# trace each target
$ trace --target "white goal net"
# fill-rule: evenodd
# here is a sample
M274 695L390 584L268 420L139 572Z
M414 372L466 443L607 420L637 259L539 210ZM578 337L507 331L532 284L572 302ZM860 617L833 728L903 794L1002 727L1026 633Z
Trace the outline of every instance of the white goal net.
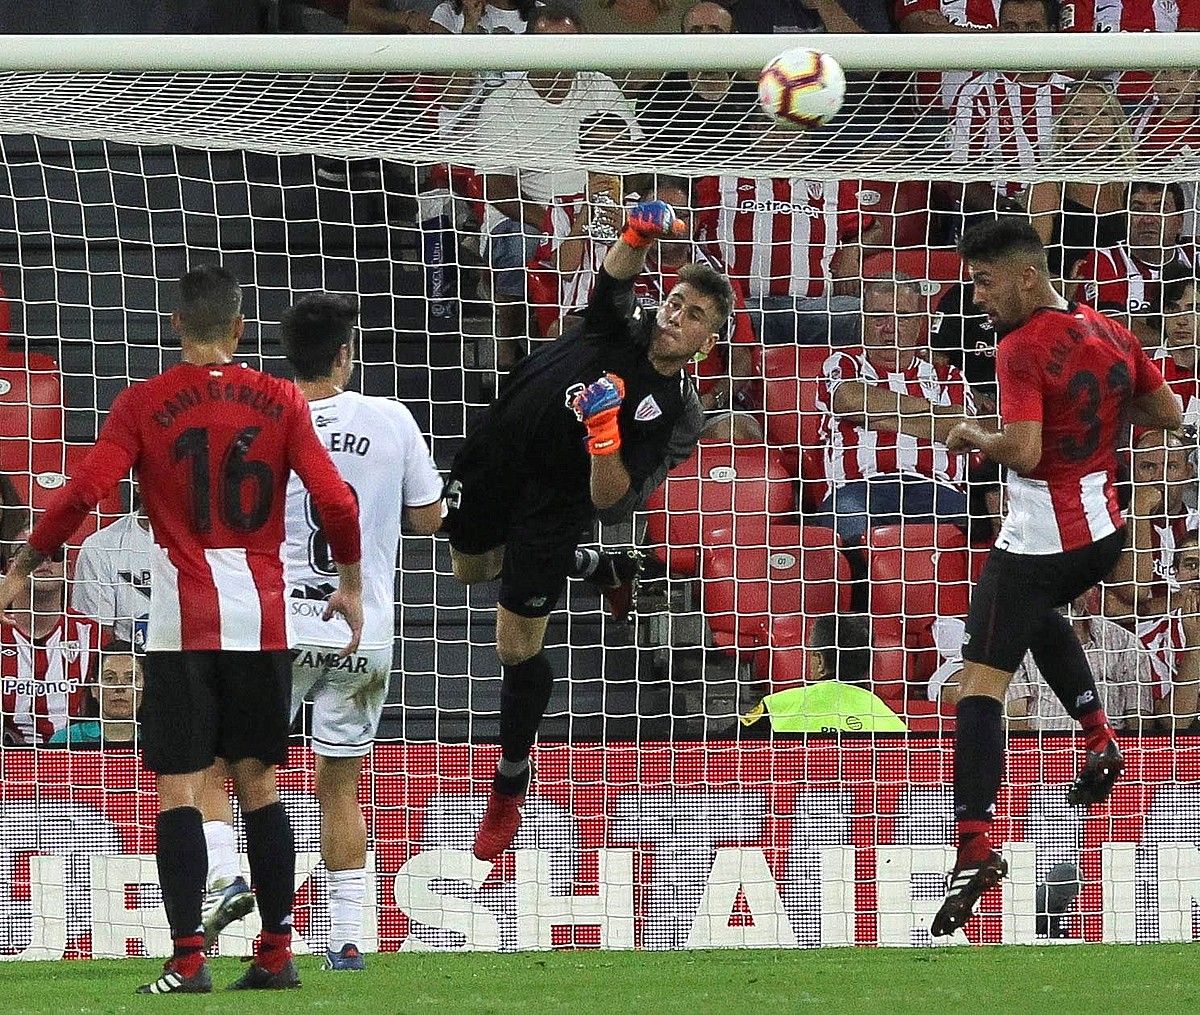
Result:
M589 41L558 58L603 70L556 69L524 39L492 39L493 51L428 40L387 66L372 61L370 39L340 40L334 54L210 48L87 58L13 48L0 70L0 457L6 548L73 471L118 391L174 362L173 285L190 266L221 262L246 291L245 362L284 374L277 322L293 300L319 289L361 298L360 390L401 399L413 412L443 473L508 366L574 326L627 204L656 195L688 219L690 237L658 248L635 292L654 308L686 261L704 259L731 275L739 302L727 335L695 372L709 419L701 444L630 522L596 531L596 542L643 549L647 567L630 621L614 623L594 589L573 581L548 626L555 688L535 753L539 773L514 852L494 867L469 854L496 758L500 666L495 653L495 587L458 584L442 537L405 536L397 569L394 675L378 743L363 777L371 878L364 949L925 945L952 853L951 759L963 616L1003 507L997 472L928 441L834 417L830 382L848 375L987 417L995 408L994 338L953 248L964 227L999 214L1029 216L1043 236L1062 293L1122 317L1159 359L1191 425L1182 437L1135 433L1123 455L1135 542L1122 577L1071 608L1126 754L1126 774L1108 805L1082 814L1064 803L1083 746L1030 662L1017 675L1006 706L1010 736L997 830L1013 873L958 942L1193 940L1200 931L1200 631L1197 562L1197 194L1200 160L1198 46L1109 37L1070 40L1069 52L941 39L920 56L899 37L892 52L829 37L851 76L845 108L828 127L804 134L774 127L757 107L753 72L783 43L742 39L727 68L703 38L693 66L624 70ZM102 643L137 640L151 591L134 554L110 553L108 571L79 573L79 546L96 531L133 527L129 487L104 502L68 548L65 589L38 602L50 626L4 635L0 819L0 957L159 955L170 949L153 866L154 794L102 678ZM305 717L280 784L297 833L299 936L320 951L329 925ZM870 707L788 713L829 671L875 696ZM822 643L821 616L853 613L871 648ZM63 729L98 723L95 749L62 746ZM219 943L226 954L246 948L256 928L235 926ZM79 621L62 615L83 601L108 612Z

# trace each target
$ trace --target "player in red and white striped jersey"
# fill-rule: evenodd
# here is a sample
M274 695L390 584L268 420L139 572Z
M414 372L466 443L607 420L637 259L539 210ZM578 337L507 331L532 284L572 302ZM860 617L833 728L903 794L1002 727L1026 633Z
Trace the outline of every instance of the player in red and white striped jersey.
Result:
M1197 537L1193 533L1183 540L1175 554L1174 567L1177 588L1172 592L1168 610L1159 616L1139 623L1137 633L1149 653L1156 713L1165 729L1185 730L1192 726L1200 715L1200 551L1197 547Z
M992 432L969 420L954 426L946 441L951 452L980 452L1007 469L1008 514L972 594L963 647L964 669L957 713L954 787L959 847L946 898L931 926L934 936L949 935L966 924L983 893L1007 875L1007 864L991 844L990 832L1003 765L1004 741L1002 707L1013 675L1028 650L1066 711L1083 726L1088 756L1066 799L1074 806L1104 801L1124 766L1080 641L1060 609L1104 578L1117 562L1127 537L1116 494L1116 442L1126 422L1174 430L1182 424L1175 398L1133 333L1097 312L1064 300L1052 285L1044 245L1029 221L1005 217L967 230L958 246L974 285L974 299L1001 336L997 351L997 373L1002 429Z
M1184 273L1191 269L1195 258L1194 252L1179 244L1186 198L1178 183L1131 182L1128 200L1129 224L1127 243L1099 250L1085 257L1074 273L1082 281L1075 296L1097 309L1128 320L1131 329L1147 347L1154 348L1160 342L1156 324L1162 308L1162 282L1165 276Z
M858 545L869 526L916 518L961 519L966 516L966 459L948 452L944 443L951 427L975 409L968 386L956 367L947 363L935 366L925 355L926 302L916 281L901 278L865 281L863 295L864 347L834 352L825 362L815 405L824 413L820 433L826 450L826 475L833 487L821 509L826 523L834 526L846 545Z
M61 552L42 561L27 578L11 607L12 624L0 624L0 684L2 691L3 742L5 746L29 746L46 744L57 731L66 727L70 719L84 717L90 702L90 688L95 685L98 670L100 631L98 622L66 609L65 557ZM11 561L0 562L0 570L7 572Z
M190 270L180 282L180 306L171 319L182 340L182 363L120 393L90 454L47 508L0 585L0 611L14 602L27 575L57 550L99 500L134 468L155 541L141 727L144 764L155 773L160 808L156 825L158 871L175 950L160 978L137 989L139 993L208 992L212 983L204 960L201 906L207 864L199 800L216 757L227 761L241 802L262 929L255 962L233 986L245 990L299 985L290 950L295 857L292 830L276 789L276 767L286 759L292 681L281 552L287 484L293 470L311 492L339 570L340 585L327 602L326 616L344 615L353 633L346 654L356 649L362 630L359 517L354 493L342 479L313 428L307 401L292 383L232 363L244 325L241 289L228 271L209 266Z

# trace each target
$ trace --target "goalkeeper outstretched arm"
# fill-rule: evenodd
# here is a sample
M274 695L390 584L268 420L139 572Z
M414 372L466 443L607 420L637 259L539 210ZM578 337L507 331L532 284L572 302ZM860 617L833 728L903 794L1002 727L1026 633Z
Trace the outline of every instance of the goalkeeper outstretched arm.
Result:
M602 268L615 280L632 280L644 269L650 245L660 238L681 237L687 234L687 224L676 217L672 207L661 200L637 204L630 210L628 220L620 237L607 253Z

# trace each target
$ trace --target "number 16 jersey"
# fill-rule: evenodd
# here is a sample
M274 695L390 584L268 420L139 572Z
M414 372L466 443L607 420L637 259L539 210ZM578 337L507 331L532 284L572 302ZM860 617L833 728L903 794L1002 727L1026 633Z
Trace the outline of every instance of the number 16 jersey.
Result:
M313 429L358 501L362 534L362 573L364 622L361 649L388 648L393 644L396 567L403 508L429 505L441 499L442 483L416 422L406 406L389 399L349 391L309 402ZM288 589L287 610L295 644L341 647L349 640L349 628L339 616L323 622L325 602L339 582L319 509L297 476L293 476L287 491L285 577Z
M1069 304L1066 309L1039 308L1028 321L1002 338L997 349L997 375L1002 423L1039 422L1042 426L1042 457L1035 469L1024 476L1007 469L1007 512L995 546L1019 554L1051 554L1080 549L1114 532L1124 524L1116 494L1116 445L1128 403L1163 386L1163 377L1130 330L1085 305Z

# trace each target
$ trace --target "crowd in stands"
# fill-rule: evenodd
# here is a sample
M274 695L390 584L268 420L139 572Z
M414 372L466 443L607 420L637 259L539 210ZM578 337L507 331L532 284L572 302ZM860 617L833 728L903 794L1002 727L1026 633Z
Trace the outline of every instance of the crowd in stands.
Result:
M620 79L596 72L481 72L444 79L429 92L441 132L474 132L481 149L529 146L593 168L486 170L444 165L423 178L418 224L462 244L472 230L500 373L535 345L574 328L628 203L651 198L668 201L690 224L691 236L659 244L635 293L647 307L660 303L684 262L702 259L730 275L738 307L723 341L695 371L712 424L695 456L674 470L649 507L646 538L670 578L698 582L713 638L777 695L808 681L839 680L878 696L867 712L919 729L952 722L966 603L1004 510L998 469L946 451L946 434L963 415L995 415L995 333L975 304L952 244L963 227L980 216L1027 215L1046 243L1053 276L1066 296L1115 315L1154 353L1185 412L1185 434L1132 433L1128 445L1129 545L1111 580L1069 607L1110 715L1130 731L1189 730L1200 715L1200 569L1196 426L1200 424L1195 183L1157 181L1200 140L1200 71L1174 70L1148 74L924 73L894 85L895 113L937 122L951 160L985 178L980 182L828 180L742 176L622 176L601 167L635 143L671 149L701 136L715 158L752 146L765 132L753 80L712 70ZM326 0L311 3L355 31L419 33L541 33L568 36L595 29L713 34L740 32L1163 32L1200 30L1200 3L1193 0L894 0L698 0L603 0L584 9L532 0ZM62 560L45 562L34 575L16 626L1 628L4 744L127 743L140 679L136 656L148 604L147 521L136 510L86 539L77 554L69 608ZM1028 658L1008 694L1011 729L1058 730L1070 724ZM467 287L457 268L471 253L438 243L424 249L445 289L426 293L444 331L457 312L445 311ZM1039 172L1083 159L1121 172L1122 180L1098 183L1078 174L1036 183L990 178L996 165ZM800 727L795 703L776 701L761 711Z

